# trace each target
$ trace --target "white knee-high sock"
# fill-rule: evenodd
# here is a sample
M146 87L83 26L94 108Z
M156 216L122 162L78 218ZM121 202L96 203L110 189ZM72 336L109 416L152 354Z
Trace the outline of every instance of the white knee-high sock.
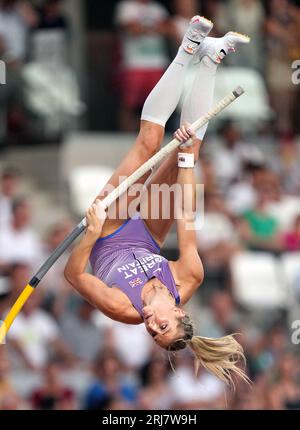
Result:
M194 55L189 54L181 47L180 47L177 55L164 74L152 91L145 102L142 113L141 118L143 120L151 121L164 127L166 123L178 105L182 92L187 69Z
M198 69L191 89L190 90L183 103L181 117L181 124L186 122L193 123L204 114L212 107L214 94L215 80L218 65L206 56L202 58L201 62L193 66ZM208 124L196 132L197 137L201 140L203 140L205 134L208 126Z

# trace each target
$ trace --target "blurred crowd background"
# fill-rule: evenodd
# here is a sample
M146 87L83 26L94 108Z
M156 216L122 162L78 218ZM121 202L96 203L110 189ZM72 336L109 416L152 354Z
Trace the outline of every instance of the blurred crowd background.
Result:
M300 409L300 121L300 2L284 0L173 0L165 1L143 0L46 0L34 1L0 0L0 58L6 66L6 85L2 67L0 95L0 315L2 319L38 267L72 229L97 191L132 143L138 128L138 120L143 102L164 71L177 49L191 17L199 13L214 21L213 37L219 37L231 30L249 34L252 44L228 58L220 68L216 91L218 96L242 82L248 95L209 127L197 169L198 180L205 185L204 201L205 217L200 212L197 218L199 250L205 269L205 281L188 306L199 334L213 338L236 332L246 352L248 373L253 382L251 387L237 382L235 392L202 369L195 379L192 358L186 350L170 356L155 346L142 326L128 326L110 321L78 296L63 278L63 270L69 252L53 267L15 322L5 345L0 345L0 410L31 409ZM176 258L176 234L173 230L164 250L165 257ZM178 126L178 111L168 123L167 131L172 133ZM204 203L199 194L199 208Z

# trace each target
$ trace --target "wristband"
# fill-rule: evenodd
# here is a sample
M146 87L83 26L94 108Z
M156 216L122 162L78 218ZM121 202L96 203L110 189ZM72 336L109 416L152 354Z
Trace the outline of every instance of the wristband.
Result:
M194 160L194 153L178 153L178 167L181 168L194 168L195 163Z

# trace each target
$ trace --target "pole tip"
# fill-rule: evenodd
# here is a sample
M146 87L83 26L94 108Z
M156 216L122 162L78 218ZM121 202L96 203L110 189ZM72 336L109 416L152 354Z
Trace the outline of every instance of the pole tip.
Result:
M245 90L240 86L238 86L233 92L234 96L237 98L241 96L241 95L245 93Z

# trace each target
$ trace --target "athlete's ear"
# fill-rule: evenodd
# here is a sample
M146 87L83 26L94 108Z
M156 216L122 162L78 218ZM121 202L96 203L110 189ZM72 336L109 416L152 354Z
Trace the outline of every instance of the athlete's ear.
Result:
M176 313L178 317L182 318L186 315L185 311L181 308L175 307L175 313Z

